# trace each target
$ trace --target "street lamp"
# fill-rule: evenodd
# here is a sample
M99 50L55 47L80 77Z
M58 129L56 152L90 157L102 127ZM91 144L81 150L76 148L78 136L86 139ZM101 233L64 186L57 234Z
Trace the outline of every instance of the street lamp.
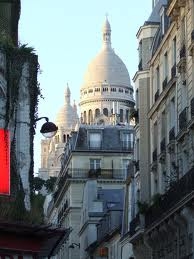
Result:
M73 244L69 245L69 249L70 248L74 249L76 245L79 249L80 248L80 244L78 243L79 244L75 243L71 243Z
M47 122L43 124L41 128L40 133L42 133L43 136L47 138L52 138L57 132L58 128L54 123L50 122L49 121L48 117L41 117L35 120L38 121L42 119L45 119L46 121Z

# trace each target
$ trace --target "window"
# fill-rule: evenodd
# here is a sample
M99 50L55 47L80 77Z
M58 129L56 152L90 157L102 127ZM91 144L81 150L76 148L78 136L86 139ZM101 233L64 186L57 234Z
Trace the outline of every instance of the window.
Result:
M120 109L120 122L123 122L123 109Z
M122 136L122 147L127 150L131 150L133 147L133 134L131 133L123 133Z
M166 115L165 111L162 112L161 125L161 138L164 138L166 135L166 125L167 127L166 122Z
M101 159L90 159L90 169L92 169L96 170L101 168Z
M167 51L164 56L164 61L163 76L164 81L167 77L168 79L168 56Z
M176 116L175 115L175 98L172 98L170 102L170 108L169 115L170 129L172 129L175 125L175 120Z
M93 121L92 109L91 111L90 109L88 115L89 119L89 123L92 123Z
M128 159L123 159L122 162L122 166L125 179L127 176L127 175L129 168L129 164L130 160Z
M98 118L96 117L100 116L100 109L96 109L95 112L95 117Z
M158 132L158 129L157 120L154 124L154 127L153 132L154 130L153 134L154 132L153 137L153 149L156 149L157 147Z
M103 114L106 116L108 116L108 109L106 108L103 109Z
M89 147L92 148L101 148L101 133L90 133L89 136Z
M159 91L160 85L160 76L159 65L156 69L156 91L155 91L156 93L158 89Z
M172 59L173 65L176 64L176 51L177 53L176 48L176 36L173 40L173 44L172 49L173 47L172 52Z

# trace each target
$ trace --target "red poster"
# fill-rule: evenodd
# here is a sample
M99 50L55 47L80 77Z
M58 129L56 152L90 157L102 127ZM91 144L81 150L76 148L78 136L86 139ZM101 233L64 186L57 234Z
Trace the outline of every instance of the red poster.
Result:
M9 131L4 129L0 129L0 195L9 195L10 193L10 136Z

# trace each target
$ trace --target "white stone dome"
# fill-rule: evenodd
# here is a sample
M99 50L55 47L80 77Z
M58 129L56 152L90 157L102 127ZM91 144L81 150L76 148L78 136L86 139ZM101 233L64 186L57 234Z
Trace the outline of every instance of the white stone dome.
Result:
M118 55L117 56L111 46L111 28L108 19L106 19L104 24L102 28L103 43L103 47L99 54L91 61L88 67L84 76L84 81L82 86L82 90L83 89L93 86L96 86L105 82L106 83L110 85L118 86L131 87L130 77L127 69L125 65Z
M95 85L106 82L108 84L112 85L125 86L129 87L131 86L129 74L127 69L125 65L121 59L115 53L113 49L111 48L103 48L103 49L91 62L88 67L84 77L84 82L82 88L86 88Z
M77 114L77 109L75 104L72 106L70 103L70 95L71 95L69 87L67 86L65 90L65 100L64 104L60 109L57 114L55 122L58 127L66 128L66 129L74 127L72 128L74 128L77 122L78 115Z

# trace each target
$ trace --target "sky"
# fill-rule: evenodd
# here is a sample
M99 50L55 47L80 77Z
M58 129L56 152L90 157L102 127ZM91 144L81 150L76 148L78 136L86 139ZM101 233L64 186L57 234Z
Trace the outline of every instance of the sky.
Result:
M55 1L47 0L21 0L21 15L19 25L19 40L21 44L27 44L35 49L35 52L38 56L41 73L37 76L44 99L40 99L39 106L39 117L44 116L49 117L49 120L54 122L58 111L63 106L64 100L64 90L68 82L71 92L71 97L72 105L74 100L78 105L80 89L87 66L100 50L102 45L102 27L107 15L111 26L112 34L111 33L112 45L116 54L122 59L126 66L132 79L138 67L138 42L136 36L139 28L148 18L152 9L152 0L86 0L59 0ZM37 123L34 145L35 174L40 166L40 142L43 137L39 132L44 121L42 120Z

